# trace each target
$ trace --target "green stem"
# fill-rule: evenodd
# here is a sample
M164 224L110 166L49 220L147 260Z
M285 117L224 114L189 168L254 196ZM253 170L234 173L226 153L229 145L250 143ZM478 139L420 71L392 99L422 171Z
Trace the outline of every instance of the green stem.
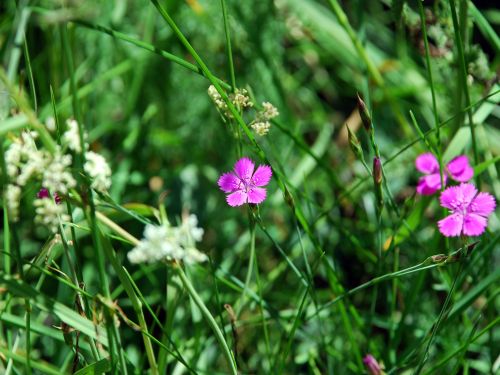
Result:
M464 47L459 24L454 0L448 0L450 6L453 23L454 31L458 53L458 57L462 78L461 79L465 95L466 107L468 108L467 113L469 121L469 125L471 133L471 139L474 159L475 165L479 165L479 157L476 138L475 129L473 121L473 116L471 106L471 102L470 95L467 83L467 71L464 53ZM476 176L477 182L479 186L479 180Z
M463 268L464 263L460 262L459 269L453 281L452 285L444 303L432 330L432 332L423 354L422 358L415 372L416 375L420 374L426 362L427 362L429 350L438 331L442 322L445 318L447 314L447 310L449 305L456 286L457 285L457 281L460 275Z
M232 54L232 50L230 37L229 26L227 11L225 0L221 0L221 5L224 23L224 28L226 40L226 53L227 53L229 73L230 73L231 84L233 91L237 88L233 61Z
M231 373L234 375L238 375L237 369L233 354L231 352L222 332L216 322L214 318L193 286L179 264L175 263L174 268L179 276L184 286L195 303L198 307L212 329L214 333L216 338L220 345L224 355L231 369Z
M247 271L244 287L242 291L241 300L242 301L238 307L236 315L239 316L242 308L244 304L244 299L247 294L247 292L250 288L250 284L253 273L254 262L255 254L255 230L251 223L250 234L250 253ZM250 218L251 222L252 220L251 216Z
M359 55L365 64L370 74L378 86L384 86L384 81L380 73L377 68L369 57L361 42L357 36L355 32L351 26L347 17L337 0L329 0L331 6L340 24L344 28L352 42Z

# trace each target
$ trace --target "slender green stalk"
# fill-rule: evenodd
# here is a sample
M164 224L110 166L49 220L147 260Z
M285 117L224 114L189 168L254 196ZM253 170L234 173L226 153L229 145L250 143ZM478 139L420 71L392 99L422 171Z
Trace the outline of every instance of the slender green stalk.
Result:
M229 23L226 4L225 0L221 0L221 5L224 23L224 27L226 42L226 51L228 62L228 66L231 84L233 90L235 90L237 86L236 85L236 81L233 61L232 52L231 42L229 28Z
M368 288L384 281L402 277L418 272L442 266L455 260L456 254L462 250L460 249L455 252L447 256L437 256L437 258L433 256L427 258L422 262L416 265L392 273L388 273L374 278L369 281L358 286L336 297L319 308L319 310L308 317L308 319L313 317L326 308L328 308L339 301L360 291Z
M35 85L31 63L28 46L27 43L26 38L24 38L23 44L28 77L29 84L32 98L33 102L34 111L37 112L38 107L37 102L37 98Z
M72 22L79 26L103 32L113 37L134 45L145 50L152 52L189 70L198 74L205 76L204 72L198 67L181 58L166 51L159 49L153 45L136 39L125 34L106 27L105 26L93 24L87 21L81 20L73 20ZM225 89L230 90L231 86L225 82L217 78L219 84Z
M430 52L427 34L426 19L424 10L422 2L418 0L418 4L421 22L421 26L423 37L425 49L426 65L427 71L431 92L433 110L434 120L434 126L436 133L436 139L437 143L435 148L440 170L441 186L441 190L445 189L443 170L443 163L441 150L441 146L439 122L439 118L437 108L437 103L433 79L431 63L430 56Z
M14 82L18 67L21 55L21 49L23 45L25 34L26 27L30 16L31 12L30 8L25 5L29 2L25 0L19 2L18 9L17 17L16 30L15 37L13 41L13 47L11 50L7 73L8 79L12 82Z
M222 12L224 23L224 28L226 43L226 52L228 63L228 67L231 85L231 91L235 91L237 88L234 67L229 27L229 23L226 4L225 0L221 0L221 4ZM238 157L242 157L243 151L241 128L236 124L236 132L238 141L237 145L237 149ZM233 124L233 119L228 119L232 126Z
M424 10L422 2L418 2L418 4L421 22L421 28L422 30L425 49L426 65L429 82L431 91L432 101L434 120L434 126L436 134L437 142L437 151L441 150L440 149L440 136L439 119L437 107L437 103L434 84L430 56L430 52L427 34L426 19Z
M184 286L193 300L200 310L205 319L212 329L218 342L219 342L220 346L233 375L237 375L238 373L235 360L233 355L221 331L214 318L195 289L186 275L179 264L174 264L174 268L181 280Z
M237 309L236 316L240 316L240 314L244 304L244 299L247 294L247 290L249 290L251 281L253 274L254 263L255 255L255 232L254 228L250 228L250 252L247 270L247 274L246 274L244 287L241 294L240 301L242 301Z
M460 275L463 268L463 262L460 262L459 269L455 277L452 285L448 293L445 301L439 314L436 322L433 327L431 335L428 341L425 349L421 359L415 373L417 375L422 371L423 367L427 361L428 357L429 350L433 342L433 340L437 333L440 327L441 323L445 317L454 291L457 284L457 281Z
M260 301L260 312L263 329L267 355L268 363L269 366L268 371L272 370L271 369L271 358L272 354L270 346L269 334L266 320L265 315L265 310L263 300L262 291L262 287L261 285L257 258L255 254L255 227L256 223L254 218L251 212L249 212L250 238L251 236L250 242L251 250L250 248L251 256L252 260L255 271L255 277L257 289Z
M454 0L448 0L451 12L453 23L455 37L458 55L458 61L461 73L461 80L463 87L463 91L465 94L467 112L471 134L471 139L475 166L480 163L479 156L476 137L475 128L473 120L473 115L471 106L471 102L469 90L467 82L467 71L464 50L464 46L461 34ZM476 176L476 181L479 187L480 181Z
M368 71L375 82L379 86L384 86L384 81L380 73L377 68L373 62L368 56L364 47L351 26L347 17L345 13L337 0L328 0L340 24L344 28L352 42L356 50L368 69Z

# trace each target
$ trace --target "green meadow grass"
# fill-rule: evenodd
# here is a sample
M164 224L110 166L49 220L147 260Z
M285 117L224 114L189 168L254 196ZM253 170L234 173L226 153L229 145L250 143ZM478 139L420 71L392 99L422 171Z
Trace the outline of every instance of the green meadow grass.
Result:
M475 172L473 183L499 199L500 122L498 73L500 65L500 12L492 3L462 0L412 1L313 0L219 1L197 0L105 1L7 0L0 3L0 137L3 228L0 232L0 373L11 374L370 374L362 359L371 353L389 374L494 374L500 370L499 292L499 215L492 213L486 233L476 238L444 238L436 225L447 213L439 204L439 194L424 197L414 193L419 175L413 163L419 154L433 151L442 166L458 155L466 154ZM72 170L78 184L63 201L73 218L60 224L57 236L33 220L38 185L30 182L23 188L19 222L8 213L5 151L26 128L39 131L38 146L53 154L61 137L48 132L43 124L52 115L61 128L69 117L78 120L81 138L86 131L91 149L103 155L112 168L112 185L106 194L93 191L84 171L85 153L76 154ZM142 237L145 225L166 217L175 225L186 212L196 214L205 233L198 247L210 261L190 266L177 263L131 264L126 255ZM229 207L216 182L243 155L274 169L266 200L257 206ZM267 100L279 110L268 134L260 137L250 128L256 109L242 112L228 98L236 88L246 89L258 109ZM214 84L231 115L220 113L206 92ZM359 93L372 120L372 131L365 131L357 106ZM372 177L374 156L382 159L382 183L377 185ZM351 150L346 124L360 142L357 154Z

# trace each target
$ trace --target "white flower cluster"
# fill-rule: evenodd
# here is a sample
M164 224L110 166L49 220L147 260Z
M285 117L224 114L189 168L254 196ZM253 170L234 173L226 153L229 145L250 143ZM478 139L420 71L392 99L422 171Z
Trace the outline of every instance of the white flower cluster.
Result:
M84 149L86 161L84 165L84 171L88 174L92 181L91 184L91 188L101 192L107 191L111 185L111 170L105 158L101 155L93 151L88 151L89 145L86 141L87 137L87 133L84 132L83 136L84 140L83 149L80 139L79 126L76 120L72 119L68 119L66 123L67 124L67 128L62 137L62 143L68 148L77 153L81 153Z
M250 124L252 128L258 136L263 136L267 134L271 126L270 120L278 116L279 114L277 108L268 102L262 102L262 110L258 111L256 117ZM230 94L229 98L231 101L240 112L247 108L253 107L253 103L250 98L246 89L236 89L235 92ZM215 104L218 109L225 117L229 118L233 117L229 110L226 103L213 85L210 85L208 89L208 94Z
M229 98L231 101L240 111L246 108L249 108L253 106L253 102L251 101L249 97L248 92L246 89L236 89L235 92L229 95Z
M84 165L84 169L86 173L90 176L92 180L91 187L96 190L102 192L106 191L110 188L111 184L111 170L108 164L103 156L92 151L88 151L86 154L86 161Z
M53 233L57 233L60 221L69 221L70 219L69 215L66 213L64 205L57 204L55 200L51 197L35 199L34 204L36 211L35 222L39 223L45 226L50 229Z
M146 225L144 232L144 237L137 246L132 249L128 254L128 258L131 263L152 263L160 261L170 261L175 260L182 261L188 264L207 261L208 257L204 254L195 248L195 242L201 241L203 234L203 229L198 227L198 221L196 215L190 215L183 218L181 225L176 227L167 224L159 225Z
M239 111L249 108L253 106L253 104L250 98L246 89L236 89L234 93L229 94L229 99ZM230 112L226 103L213 85L210 85L208 89L208 94L213 101L217 107L226 117L231 118L233 117L232 113Z
M84 132L84 142L83 149L86 151L85 154L86 161L84 165L84 170L92 180L91 184L91 188L101 192L107 191L111 185L111 170L105 158L101 155L92 151L88 151L89 145L86 141L88 135ZM77 153L82 153L82 146L80 141L79 128L77 121L73 119L69 119L67 122L67 129L62 138L62 142L71 150Z
M268 102L263 102L262 105L263 109L257 113L256 119L250 124L252 128L259 136L263 136L267 134L271 126L270 120L278 116L279 112L275 106Z
M76 182L71 173L70 169L72 162L72 157L68 154L62 154L60 149L58 146L55 154L51 157L49 153L48 161L43 171L42 182L42 186L46 188L53 193L58 192L62 194L67 194L68 190L76 186Z
M71 172L72 156L67 151L81 152L89 148L88 143L84 142L83 149L80 141L78 123L74 120L67 120L67 129L61 137L62 146L57 146L53 154L43 149L38 149L36 142L38 135L36 131L26 131L12 141L5 153L6 166L9 183L6 188L5 192L10 220L16 222L19 218L19 210L22 190L30 180L35 180L53 194L67 194L70 189L76 186L76 182ZM92 179L91 187L100 191L106 191L111 186L111 170L105 159L100 155L91 151L86 152L87 160L84 166L84 170ZM49 131L55 131L56 127L54 118L49 117L46 121L46 126ZM38 205L48 212L48 202L38 203ZM47 218L48 221L41 219L37 221L44 223L54 222L54 219ZM49 228L54 226L50 223Z

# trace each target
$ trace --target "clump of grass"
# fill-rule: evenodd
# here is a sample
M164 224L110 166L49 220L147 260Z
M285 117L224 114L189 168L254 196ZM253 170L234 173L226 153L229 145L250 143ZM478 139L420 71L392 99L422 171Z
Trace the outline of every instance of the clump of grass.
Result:
M206 1L137 3L31 2L10 0L1 5L0 140L3 227L0 263L0 369L7 374L66 373L265 373L276 374L497 372L496 346L499 219L493 208L500 195L498 110L498 11L455 0L427 3L297 0L253 2ZM450 221L450 212L463 220L460 228ZM463 224L473 219L481 221L475 228ZM464 200L467 191L475 191L471 201Z

